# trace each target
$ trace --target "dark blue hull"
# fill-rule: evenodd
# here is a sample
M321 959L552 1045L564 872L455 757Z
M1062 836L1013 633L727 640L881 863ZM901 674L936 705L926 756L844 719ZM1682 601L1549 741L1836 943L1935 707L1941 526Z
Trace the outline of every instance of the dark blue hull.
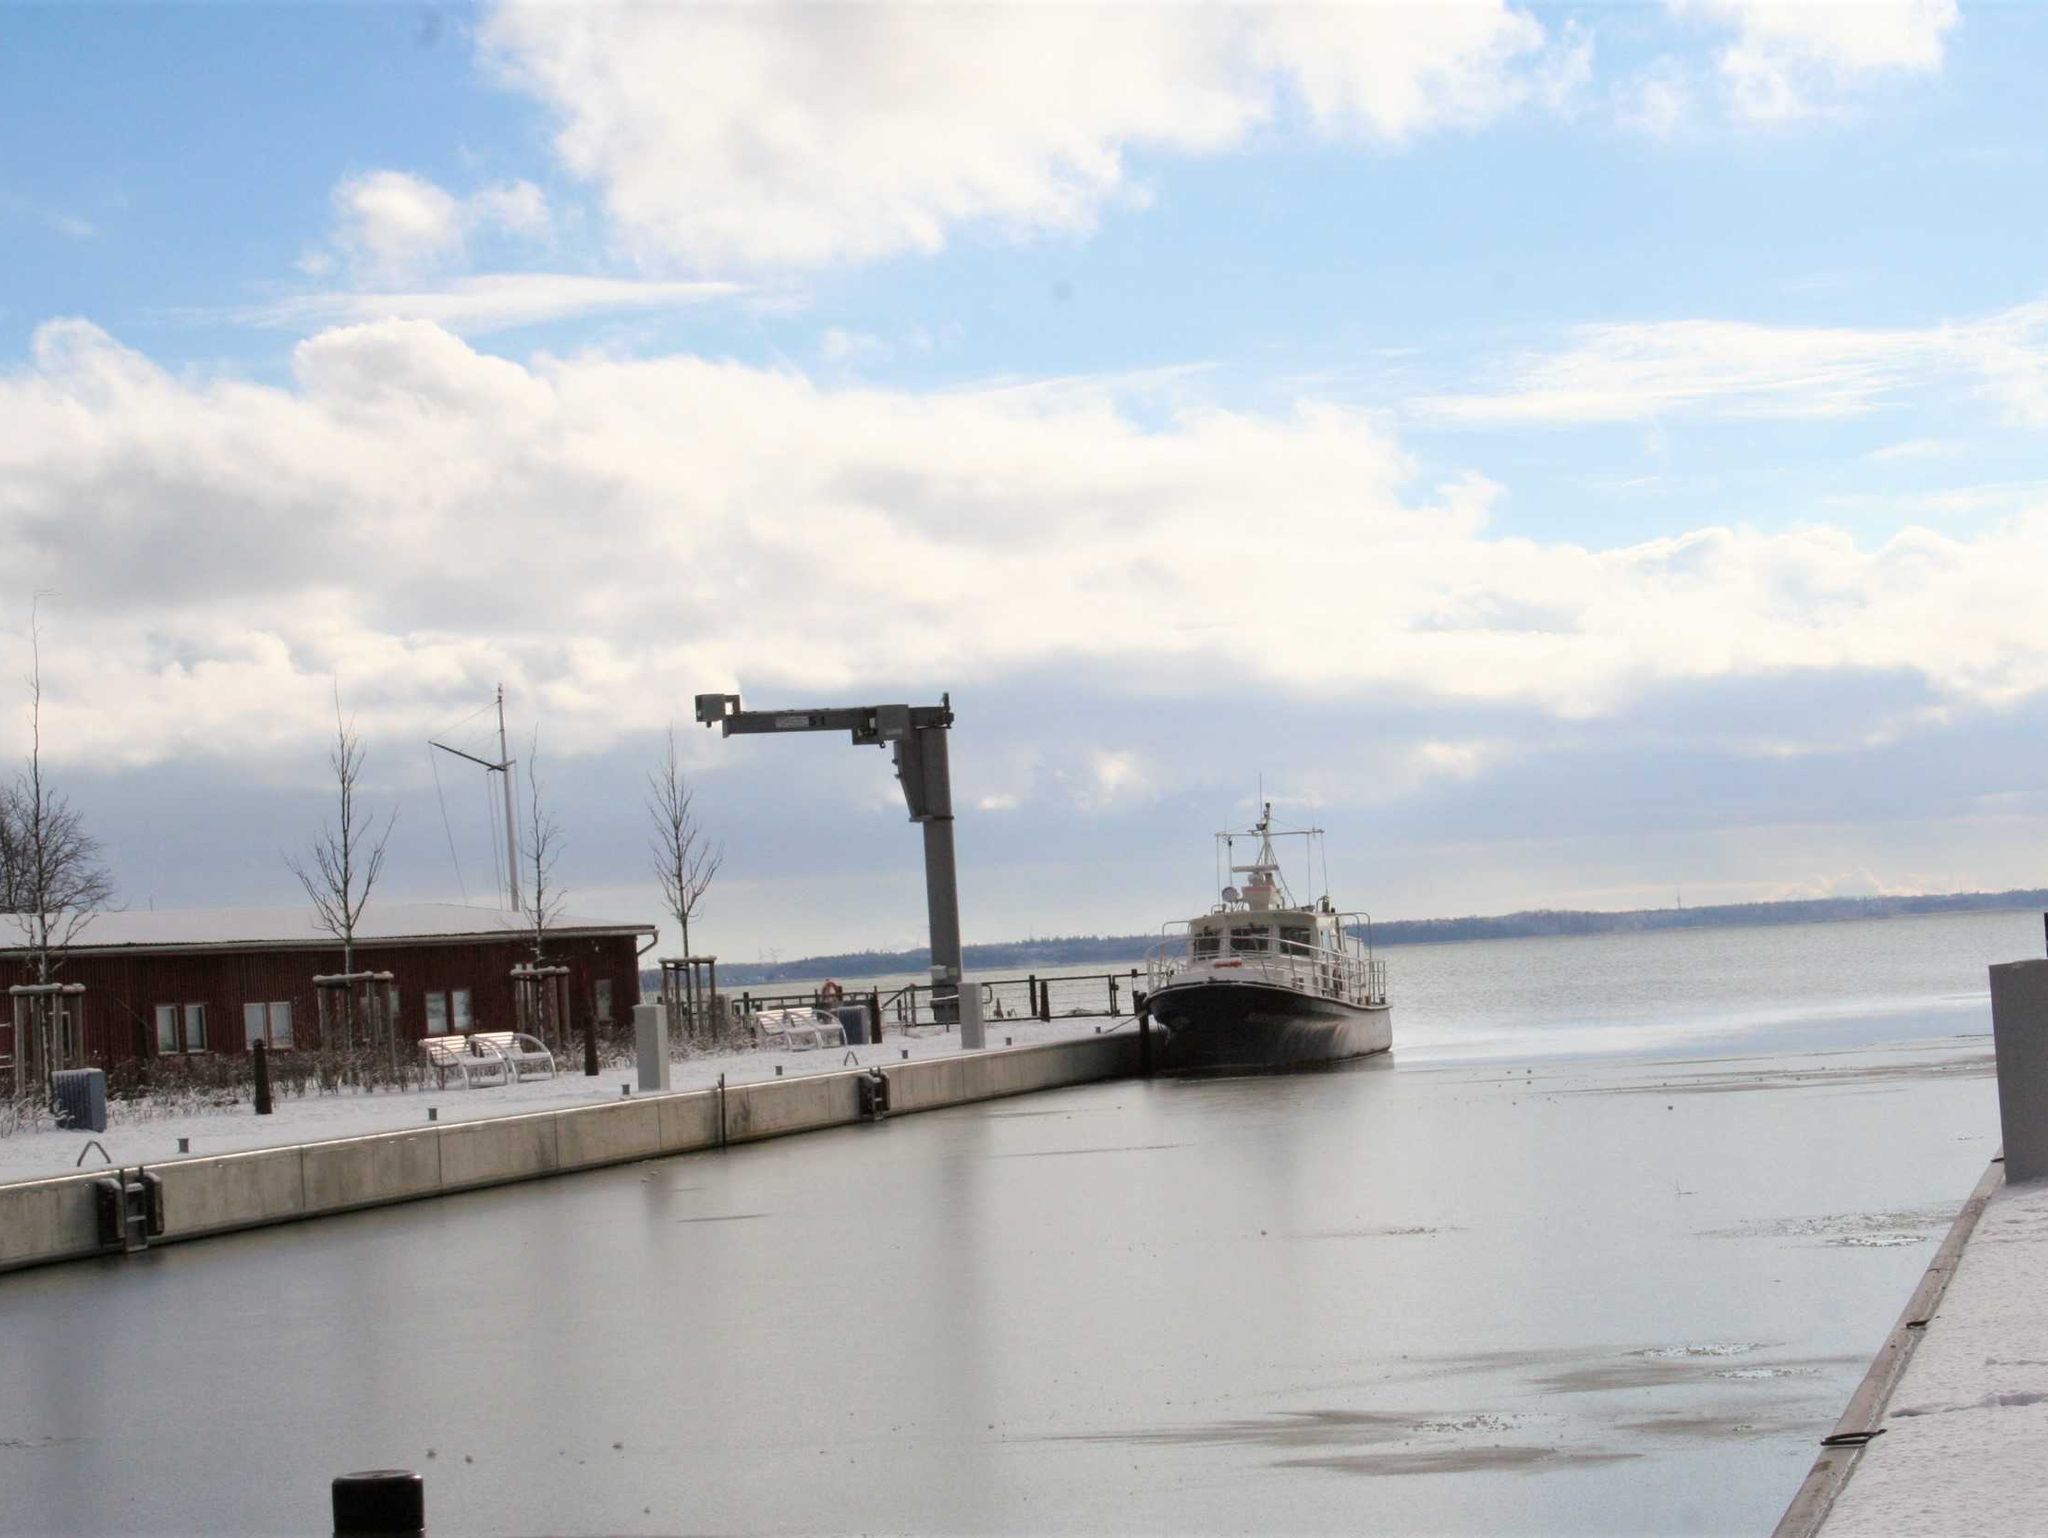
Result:
M1159 1036L1156 1065L1165 1072L1276 1071L1332 1063L1388 1050L1391 1045L1391 1007L1363 1007L1264 983L1205 980L1164 986L1150 995L1146 1003Z

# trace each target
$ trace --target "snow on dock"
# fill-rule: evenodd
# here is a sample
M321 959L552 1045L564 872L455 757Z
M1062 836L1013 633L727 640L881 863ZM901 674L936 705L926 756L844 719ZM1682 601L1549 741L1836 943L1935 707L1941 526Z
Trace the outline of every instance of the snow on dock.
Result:
M443 1125L618 1101L637 1078L631 1065L612 1067L587 1078L573 1052L558 1075L501 1086L465 1089L457 1087L279 1096L274 1114L258 1118L248 1103L167 1115L144 1103L111 1102L106 1133L49 1130L0 1136L0 1184L71 1173L84 1153L84 1169L104 1167L99 1154L87 1146L96 1139L114 1166L161 1165L178 1159L266 1149L426 1126L430 1107ZM880 1044L787 1051L744 1051L690 1058L672 1063L670 1092L710 1089L724 1076L731 1085L788 1077L880 1066L959 1054L959 1038L951 1032L905 1035L891 1031ZM1032 1046L1134 1027L1128 1016L993 1020L988 1025L988 1046Z
M2048 1532L2048 1319L2048 1296L2040 1281L2048 1271L2048 1180L2000 1188L1991 1194L1942 1297L1886 1404L1879 1435L1871 1440L1818 1531L1826 1538L1874 1538L1878 1535L1967 1533L1976 1538L2021 1538Z

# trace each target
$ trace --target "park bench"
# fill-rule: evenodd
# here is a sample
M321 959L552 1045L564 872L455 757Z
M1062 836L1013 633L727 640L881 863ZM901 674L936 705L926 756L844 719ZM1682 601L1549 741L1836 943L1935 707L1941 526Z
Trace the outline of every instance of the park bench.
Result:
M472 1039L497 1052L510 1068L515 1080L537 1076L543 1068L548 1076L556 1075L556 1064L551 1052L538 1037L522 1032L475 1032Z
M758 1042L762 1047L779 1046L787 1050L810 1050L834 1043L844 1045L845 1036L843 1028L835 1015L820 1009L786 1008L753 1012L751 1021Z
M509 1083L514 1077L513 1067L496 1049L487 1045L472 1045L471 1039L463 1036L429 1036L420 1041L423 1054L436 1074L437 1086L445 1088L450 1074L455 1074L462 1088Z

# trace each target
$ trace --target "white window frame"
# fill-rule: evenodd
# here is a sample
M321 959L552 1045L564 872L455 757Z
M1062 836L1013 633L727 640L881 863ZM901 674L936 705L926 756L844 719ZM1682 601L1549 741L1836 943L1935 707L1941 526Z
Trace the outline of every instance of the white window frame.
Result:
M289 1050L293 1045L292 1002L285 1001L245 1002L243 1009L245 1049L261 1041L274 1050Z

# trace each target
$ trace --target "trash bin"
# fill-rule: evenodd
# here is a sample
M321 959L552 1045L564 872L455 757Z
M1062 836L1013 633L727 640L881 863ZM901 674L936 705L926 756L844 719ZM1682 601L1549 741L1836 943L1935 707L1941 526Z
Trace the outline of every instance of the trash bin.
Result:
M56 1126L61 1129L103 1132L107 1129L106 1102L106 1081L103 1069L58 1070L51 1075L52 1108Z
M847 1043L851 1045L859 1045L868 1043L869 1013L866 1004L843 1004L838 1007L836 1013Z

